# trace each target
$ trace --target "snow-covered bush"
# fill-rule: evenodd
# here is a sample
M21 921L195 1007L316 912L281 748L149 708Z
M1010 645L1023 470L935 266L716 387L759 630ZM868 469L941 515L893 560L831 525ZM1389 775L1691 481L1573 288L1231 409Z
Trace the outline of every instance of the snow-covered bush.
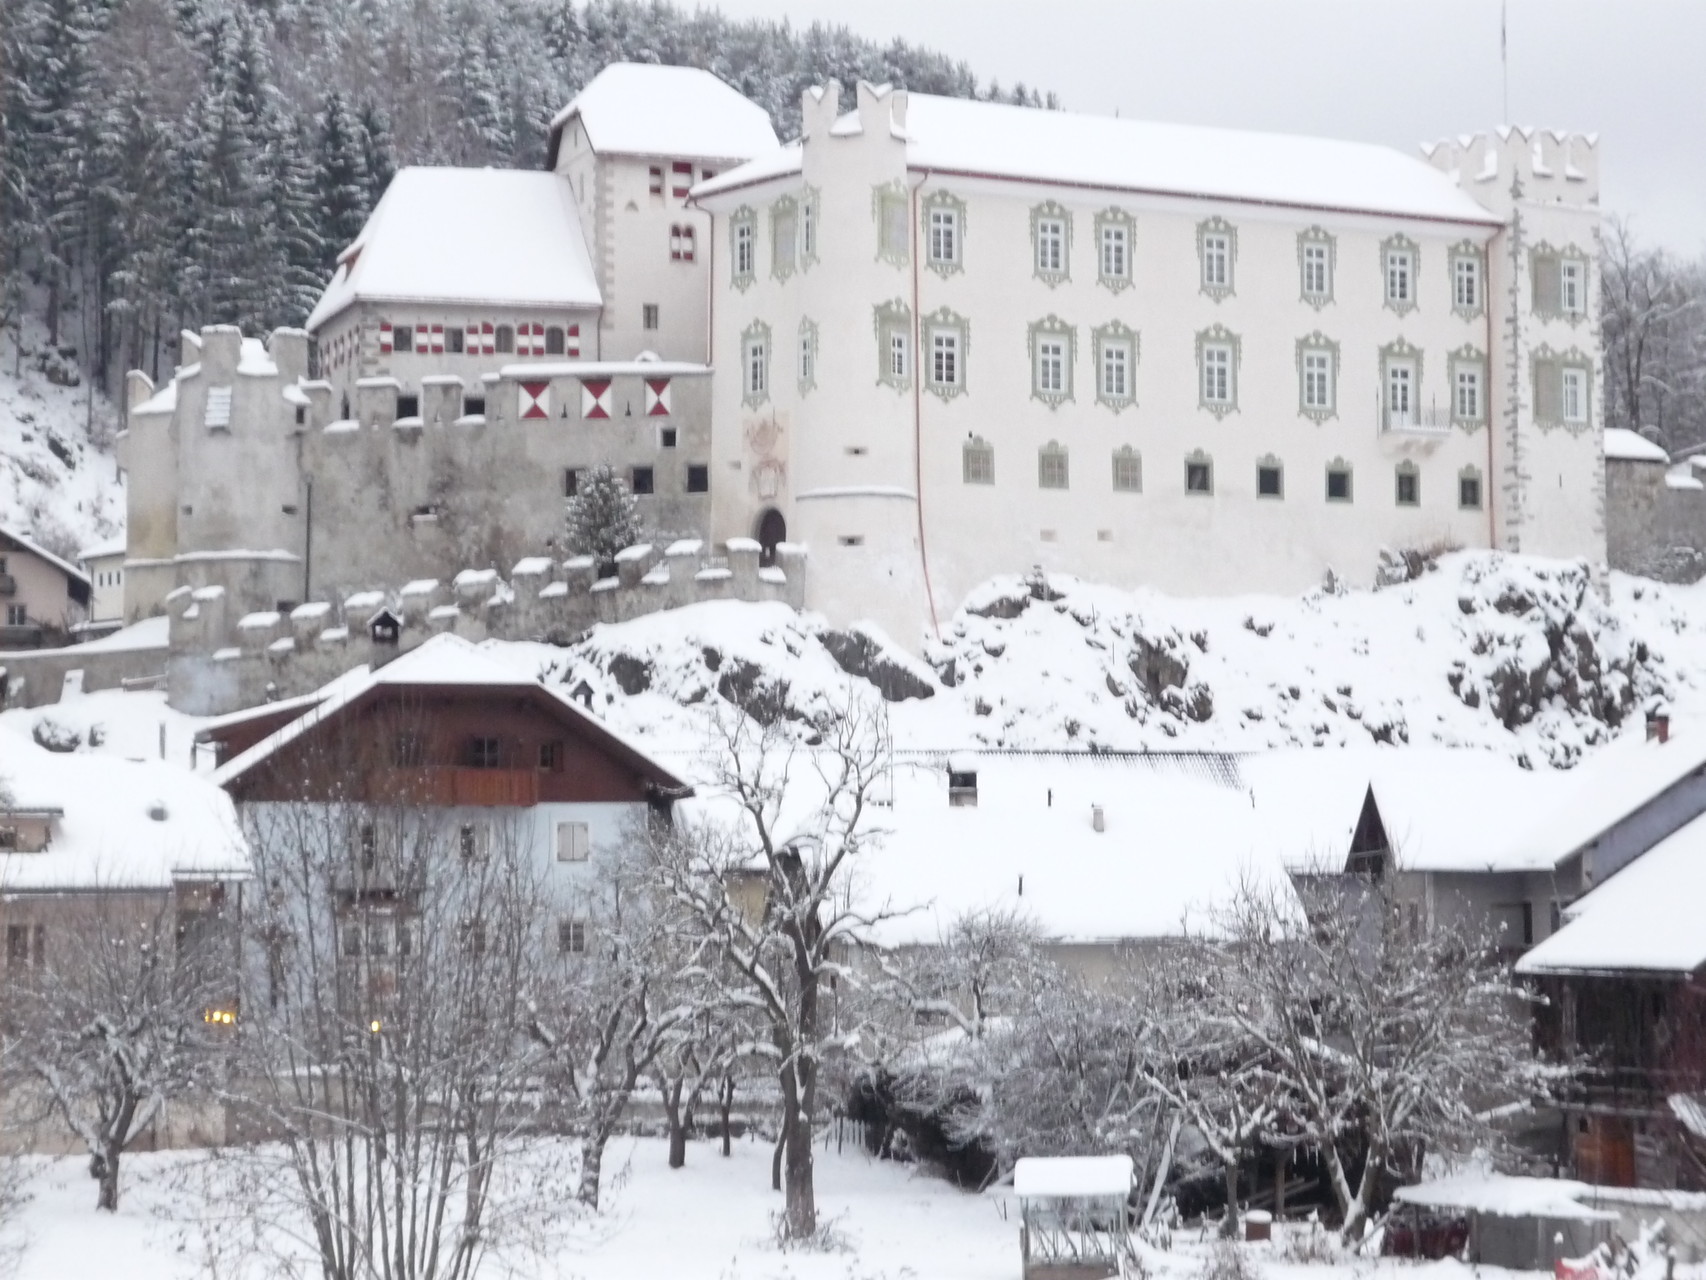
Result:
M567 500L565 514L565 540L571 554L594 556L600 577L614 575L617 552L643 541L643 526L636 500L626 481L608 464L599 464L578 474L575 494Z
M69 753L77 751L83 745L83 735L79 730L50 716L44 715L37 719L32 729L32 738L41 748L58 753Z

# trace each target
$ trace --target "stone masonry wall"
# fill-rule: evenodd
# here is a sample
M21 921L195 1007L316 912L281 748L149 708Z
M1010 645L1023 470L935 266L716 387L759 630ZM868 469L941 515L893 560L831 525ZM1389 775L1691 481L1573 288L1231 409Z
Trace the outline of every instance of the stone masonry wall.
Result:
M1609 459L1605 462L1608 563L1612 569L1674 583L1691 583L1706 575L1706 490L1690 471L1675 476L1663 461Z

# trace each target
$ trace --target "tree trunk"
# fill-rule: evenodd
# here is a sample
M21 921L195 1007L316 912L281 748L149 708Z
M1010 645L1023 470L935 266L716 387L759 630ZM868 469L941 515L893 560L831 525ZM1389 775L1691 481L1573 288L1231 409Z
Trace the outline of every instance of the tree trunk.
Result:
M719 1106L722 1130L721 1155L725 1158L731 1157L731 1118L732 1106L735 1095L735 1083L732 1076L724 1079L719 1088Z
M594 1210L598 1208L600 1187L602 1156L609 1137L609 1128L599 1123L583 1137L581 1147L581 1171L576 1196L578 1202Z
M785 1214L788 1238L792 1240L811 1239L816 1233L815 1194L810 1120L798 1113L789 1127L785 1155Z
M116 1213L119 1205L119 1181L120 1149L110 1144L104 1152L91 1157L90 1174L98 1183L98 1194L97 1209Z
M1226 1212L1221 1229L1221 1235L1223 1239L1233 1240L1237 1238L1239 1229L1238 1198L1239 1166L1235 1163L1226 1163L1223 1168L1226 1198Z
M1346 1208L1341 1238L1348 1244L1356 1244L1368 1219L1368 1207L1375 1188L1385 1167L1385 1155L1371 1146L1365 1158L1365 1163L1355 1197Z
M786 1147L788 1138L787 1123L785 1118L779 1130L772 1158L772 1190L778 1192L782 1191L782 1173L783 1157Z
M668 1128L668 1168L677 1169L684 1167L686 1152L686 1130L680 1106L683 1082L679 1076L666 1081L662 1090Z

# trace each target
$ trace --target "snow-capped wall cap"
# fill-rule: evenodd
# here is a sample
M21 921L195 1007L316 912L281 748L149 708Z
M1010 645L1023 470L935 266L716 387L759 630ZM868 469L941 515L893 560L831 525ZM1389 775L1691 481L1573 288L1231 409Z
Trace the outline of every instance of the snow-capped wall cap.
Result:
M477 586L495 583L498 577L495 569L488 568L484 569L465 569L457 573L453 579L453 586L459 588Z
M168 381L150 396L144 400L131 405L128 413L132 416L141 414L170 413L175 412L177 395L177 382L175 378Z
M615 560L619 563L631 563L646 560L652 553L652 544L646 543L626 547L616 553Z
M1692 474L1692 469L1685 464L1667 472L1665 480L1668 489L1696 491L1706 489L1706 485L1699 478Z
M757 574L759 581L775 585L785 584L787 580L786 572L780 566L771 565L759 567Z
M444 604L436 606L429 611L428 618L432 620L441 620L453 619L461 615L461 606L454 604Z
M424 419L418 415L397 418L392 424L393 428L399 430L416 430L424 428Z
M403 598L407 598L431 595L439 586L439 581L435 579L417 579L406 583L401 589L400 594Z
M294 651L296 645L293 637L282 637L271 642L267 647L267 651L274 654L284 654Z
M305 390L324 390L328 392L332 390L332 384L329 380L321 379L301 379L298 384Z
M186 588L190 593L193 600L203 602L218 600L224 597L226 588L222 585L214 584L197 588Z
M1603 434L1604 458L1615 460L1666 463L1670 461L1669 455L1662 447L1633 430L1626 428L1607 428Z
M453 374L435 374L423 376L420 381L423 386L455 386L460 387L465 386L465 381L461 376Z
M359 378L356 382L357 389L376 389L391 388L400 390L402 385L401 381L395 377L387 375L378 375Z
M305 603L297 606L291 611L290 616L293 621L305 621L323 618L329 614L331 607L329 602L320 601Z
M578 116L592 149L603 154L624 154L686 159L748 160L775 147L778 142L766 111L710 72L695 68L618 62L605 67L552 119L553 132Z
M747 537L735 537L727 540L725 544L727 550L731 553L757 553L762 551L761 544L755 539Z
M354 593L345 599L344 606L345 612L358 614L366 610L379 608L385 602L385 596L383 592L375 590Z
M511 572L511 577L525 577L549 574L553 568L553 561L547 557L524 557L513 566Z
M591 555L576 555L564 559L562 566L565 571L581 570L594 568L596 563L595 557Z
M669 558L698 556L703 550L703 541L699 539L682 539L671 543L665 550L664 555Z
M1435 166L1415 155L1376 145L1319 138L1160 123L910 93L904 115L907 166L950 180L969 175L1067 185L1071 187L1184 196L1197 200L1223 199L1340 213L1364 213L1496 227L1502 222ZM693 188L697 200L800 172L801 152L798 146L774 149ZM880 105L886 131L892 122L892 105L862 86L861 111L842 117L831 132L853 129L866 113Z
M1129 1154L1097 1157L1024 1157L1015 1162L1012 1191L1019 1197L1060 1198L1077 1197L1125 1197L1131 1192L1134 1176L1134 1164Z
M241 648L228 646L217 649L212 653L212 662L229 662L241 659L243 652Z
M328 423L322 430L322 434L342 434L359 432L361 425L359 421L354 419L339 419Z
M950 753L948 760L947 767L950 772L957 773L976 773L978 769L978 756L974 753L961 751Z
M187 328L182 328L179 335L181 349L184 353L182 363L187 364L191 362L192 358L198 356L202 346L201 337L197 331Z
M805 557L808 553L808 544L801 542L788 541L777 543L775 549L778 556L783 557Z
M126 554L128 543L123 535L81 548L78 553L79 562Z
M276 627L281 620L281 614L276 611L260 611L248 614L240 618L237 625L239 630L245 631L270 629Z
M1492 1173L1472 1172L1397 1188L1393 1198L1404 1203L1442 1209L1471 1210L1498 1217L1533 1217L1613 1221L1619 1217L1615 1212L1592 1208L1582 1202L1594 1196L1596 1190L1581 1182L1551 1178L1509 1176Z
M175 602L193 596L194 589L186 584L175 587L165 595L163 603L169 607ZM218 589L223 592L223 587Z
M310 404L309 398L297 384L286 384L281 390L282 398L288 403L296 407L307 408Z
M356 302L549 308L553 312L601 307L602 299L568 180L554 173L532 171L410 166L398 171L361 232L362 252L340 265L308 320L309 331L316 331Z

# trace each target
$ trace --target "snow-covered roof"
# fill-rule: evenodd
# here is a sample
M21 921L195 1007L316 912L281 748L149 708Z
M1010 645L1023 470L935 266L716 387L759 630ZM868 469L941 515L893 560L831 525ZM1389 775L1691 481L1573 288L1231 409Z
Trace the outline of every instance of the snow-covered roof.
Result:
M1596 1189L1580 1182L1558 1179L1510 1176L1475 1172L1448 1177L1395 1189L1394 1198L1399 1201L1434 1208L1462 1210L1507 1217L1539 1217L1596 1220L1616 1220L1616 1212L1594 1209L1581 1202L1593 1195Z
M908 167L943 176L1008 178L1101 189L1227 200L1344 212L1400 216L1491 226L1501 221L1455 184L1451 177L1423 160L1383 146L1328 139L1142 121L917 94L908 96L904 128ZM773 151L696 186L694 196L708 196L800 170L801 151L797 145ZM858 115L849 113L835 126L839 132L857 131Z
M1128 1154L1097 1157L1020 1158L1014 1165L1013 1194L1022 1197L1073 1197L1124 1196L1130 1193L1134 1178L1134 1162Z
M575 308L600 307L601 295L567 179L555 174L531 171L408 166L396 174L353 246L342 255L336 273L307 322L315 330L356 301Z
M216 785L227 786L315 726L333 718L375 689L390 686L534 690L549 697L564 717L580 724L595 742L603 739L665 787L685 786L645 750L575 704L566 691L526 675L471 642L452 634L439 634L376 670L347 673L327 684L317 704L221 766L211 776Z
M1551 797L1542 812L1512 838L1508 856L1536 868L1555 867L1624 819L1690 775L1706 767L1706 722L1673 719L1666 742L1648 738L1640 725L1615 742L1590 755L1567 775L1570 784Z
M766 111L710 72L690 67L615 62L602 70L551 121L554 131L578 114L596 152L694 159L746 160L774 149L779 144Z
M109 755L47 752L17 730L0 725L0 773L18 810L60 810L53 822L50 847L43 851L0 854L0 893L90 888L165 889L180 877L245 875L249 868L249 853L228 797L201 777L159 761L133 761Z
M165 650L169 643L170 618L162 615L146 618L97 639L78 646L80 652L91 653L156 649Z
M25 551L38 557L77 581L87 586L91 584L89 578L79 569L15 530L0 525L0 538L8 539Z
M1694 820L1627 865L1566 910L1566 925L1523 956L1517 970L1526 974L1640 971L1673 974L1695 974L1706 963L1706 824L1706 816Z
M82 547L78 553L78 559L83 562L127 553L127 542L125 536L121 535L102 542Z
M1665 463L1669 461L1669 454L1660 446L1628 428L1607 428L1603 434L1603 455L1608 459Z
M1550 868L1556 863L1519 839L1572 787L1572 774L1549 769L1525 770L1508 757L1488 750L1415 747L1399 749L1370 747L1302 749L1251 756L1240 760L1240 771L1250 789L1264 834L1292 872L1342 872L1365 797L1371 788L1397 865L1404 870L1426 872L1524 871Z

